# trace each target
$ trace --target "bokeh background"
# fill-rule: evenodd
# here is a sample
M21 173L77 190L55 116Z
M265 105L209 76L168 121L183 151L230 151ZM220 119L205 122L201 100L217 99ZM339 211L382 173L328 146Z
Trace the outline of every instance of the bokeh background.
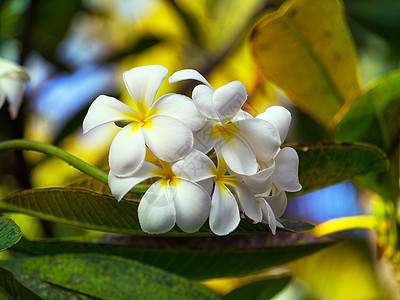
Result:
M313 142L326 140L326 130L305 114L295 108L285 94L261 78L249 50L249 35L254 25L265 15L278 8L285 1L277 0L217 0L57 0L1 0L0 5L0 56L24 65L30 73L31 81L27 83L24 103L16 120L11 120L5 107L0 110L0 140L23 138L52 143L102 169L108 169L107 157L109 146L118 128L112 124L82 136L82 121L91 102L100 94L113 96L128 104L131 100L122 80L122 72L138 66L154 64L165 65L169 70L169 76L179 69L192 68L202 73L215 88L234 80L243 81L249 96L245 109L255 116L271 105L282 105L291 111L293 119L287 142ZM379 250L371 243L372 233L360 230L342 234L350 239L349 244L327 249L279 269L268 271L280 274L290 271L296 274L296 278L276 299L370 299L396 296L396 279L392 267L379 257ZM399 67L400 51L400 2L396 0L344 0L348 23L357 47L361 82L364 87L373 80ZM81 174L60 160L35 153L8 153L1 156L0 173L0 196L31 187L63 186L76 180ZM344 183L290 200L286 217L302 219L317 224L333 218L368 213L376 203L373 195L359 190L351 183ZM36 239L51 236L65 236L90 233L69 226L49 224L30 217L12 215L28 239ZM159 91L159 95L171 92L180 92L190 96L194 83L169 84L166 80ZM211 281L209 285L224 294L248 278Z

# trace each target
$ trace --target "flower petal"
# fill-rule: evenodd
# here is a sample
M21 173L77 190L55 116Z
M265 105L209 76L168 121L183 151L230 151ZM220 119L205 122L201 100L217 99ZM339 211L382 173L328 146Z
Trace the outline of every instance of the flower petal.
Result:
M277 187L279 189L290 192L295 192L301 190L302 187L299 183L298 175L298 171L299 159L297 153L293 148L289 147L283 147L279 152L275 159L276 169L275 169L273 181Z
M132 115L136 113L133 109L123 103L115 98L103 95L99 95L91 104L83 122L83 133L86 133L90 130L101 125L111 122L128 119Z
M262 218L262 212L260 207L257 201L256 200L254 193L252 193L249 189L248 190L244 184L238 182L236 185L227 185L232 188L236 195L238 199L243 212L246 216L252 220L254 225L255 224L261 222Z
M4 77L6 77L21 81L26 81L30 80L30 78L29 74L25 68L11 61L1 58L0 59L0 77L6 78Z
M185 232L191 233L198 231L207 219L210 212L211 200L209 195L202 187L195 183L187 180L180 179L179 183L176 186L176 192L174 200L176 213L176 224Z
M211 85L208 82L199 72L193 69L185 69L177 71L168 78L169 83L174 83L185 80L195 80L199 81L205 85L212 89Z
M216 168L212 160L208 156L196 149L192 149L190 153L182 159L172 164L172 170L176 176L182 178L196 182L209 178L213 177L215 174Z
M268 203L262 198L257 198L257 202L258 201L263 214L263 221L267 223L268 224L270 228L272 233L275 235L276 233L276 229L277 223L276 218L273 211Z
M210 195L212 194L214 182L214 178L209 178L195 182L199 185Z
M233 231L239 224L240 218L239 208L234 196L228 188L221 184L216 184L214 190L211 203L211 207L209 220L209 224L211 229L215 234L220 235L226 235Z
M273 163L272 165L258 172L254 175L246 176L241 176L241 178L245 185L253 192L257 194L260 194L265 192L270 189L272 182L272 176L275 169L275 164Z
M160 159L169 162L177 161L187 155L191 151L193 144L193 136L191 130L180 121L172 117L160 115L156 115L148 118L149 126L146 125L143 129L146 143L150 150Z
M141 182L149 178L158 176L156 174L157 170L162 170L161 168L149 162L145 161L139 170L132 175L128 177L118 177L110 170L108 177L108 183L111 190L113 196L119 201L135 186Z
M0 108L4 105L6 97L5 92L4 94L3 88L1 84L1 79L0 82Z
M221 139L217 136L216 138L213 134L214 127L216 123L214 120L207 120L203 128L197 131L193 132L194 142L193 148L198 150L204 153L208 153L215 145L218 140L220 140Z
M223 124L237 115L247 98L247 93L245 88L243 84L239 81L235 81L227 84L217 89L214 94L213 99L213 104L214 110L220 120Z
M229 121L234 122L245 119L254 119L254 117L252 115L245 111L241 109L240 109L238 113Z
M236 127L238 132L246 139L251 146L257 158L262 161L268 161L272 159L276 154L280 146L280 140L279 135L275 127L271 124L263 120L254 118L255 119L248 119L240 120L234 123L227 125L229 126Z
M258 166L255 155L250 147L246 141L239 135L231 131L226 139L222 139L215 147L217 152L221 153L226 163L231 170L236 173L243 175L252 175L257 172Z
M167 68L159 65L150 65L148 66L137 67L123 73L123 77L124 81L129 93L137 105L143 102L147 108L151 106L155 98L157 92L168 73Z
M135 123L131 123L122 128L115 137L110 147L109 156L109 164L113 173L118 176L128 176L136 172L142 165L145 159L146 151L144 136L142 128Z
M183 95L175 94L168 94L159 98L154 104L151 109L158 115L166 115L177 119L181 121L188 127L193 131L200 130L204 126L206 119L202 114L200 114L196 106L193 101L189 98Z
M4 92L9 104L8 108L11 118L12 119L16 119L18 112L23 100L24 90L24 83L18 80L11 78L7 78L7 77L1 79L1 83L0 88L2 88Z
M281 144L283 143L286 138L287 134L288 133L291 121L291 113L285 108L281 106L272 106L268 108L264 112L258 115L257 118L262 119L270 123L276 127L279 133L280 137Z
M142 198L139 204L138 211L139 222L143 231L152 234L157 234L164 233L173 228L176 220L176 215L174 203L168 190L170 187L165 187L160 180L150 186Z
M201 114L202 113L206 118L214 120L219 121L219 119L215 111L215 109L213 103L214 90L211 88L207 86L203 85L198 85L193 89L192 96L193 100L197 107Z
M267 202L271 208L276 218L280 218L282 216L286 209L287 205L287 197L285 191L280 190L277 195L265 197L264 198Z

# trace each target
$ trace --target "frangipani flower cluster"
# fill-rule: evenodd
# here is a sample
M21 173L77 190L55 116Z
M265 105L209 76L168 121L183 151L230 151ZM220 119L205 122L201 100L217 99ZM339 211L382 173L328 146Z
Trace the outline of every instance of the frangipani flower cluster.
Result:
M6 98L8 102L8 108L11 118L12 119L16 119L23 99L24 89L24 82L30 79L29 75L26 70L22 67L10 61L0 58L0 108L4 105Z
M84 132L113 121L122 128L112 142L109 154L109 185L113 195L119 201L136 185L150 178L158 178L143 195L138 208L139 221L143 231L154 234L167 232L176 225L187 233L197 232L208 219L211 230L218 235L226 235L236 229L242 217L253 223L267 223L274 234L277 226L283 226L276 220L284 213L287 203L286 193L301 190L298 178L298 156L293 148L280 148L287 135L291 119L290 113L283 107L273 106L255 118L241 109L248 95L242 83L234 81L214 90L204 77L195 70L180 70L169 78L170 83L185 80L196 80L201 83L193 89L192 99L179 94L167 94L154 101L156 94L168 71L163 66L146 66L131 69L123 74L125 84L133 100L132 108L114 98L101 95L91 105L83 123ZM158 165L145 161L146 147L159 159Z

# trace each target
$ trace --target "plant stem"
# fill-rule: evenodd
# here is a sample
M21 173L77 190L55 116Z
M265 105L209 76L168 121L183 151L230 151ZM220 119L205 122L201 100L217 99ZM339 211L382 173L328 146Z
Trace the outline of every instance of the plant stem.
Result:
M49 144L35 141L20 139L7 140L9 141L0 142L0 153L5 151L12 150L29 150L36 151L54 156L59 158L75 168L101 182L108 185L108 175L104 172L97 168L85 162L80 159L56 146ZM138 185L130 191L136 193L144 193L148 185Z

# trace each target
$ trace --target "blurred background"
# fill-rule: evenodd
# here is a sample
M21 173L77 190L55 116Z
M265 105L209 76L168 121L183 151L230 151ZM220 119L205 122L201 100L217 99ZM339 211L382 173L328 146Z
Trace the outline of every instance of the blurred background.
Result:
M251 55L248 43L250 32L259 19L278 8L285 1L277 0L217 0L60 0L56 1L36 0L0 0L0 56L26 66L32 80L27 83L24 103L16 120L11 120L5 106L0 111L0 140L23 138L52 143L102 169L108 169L108 148L118 128L111 124L82 136L82 121L91 102L100 94L113 96L128 104L131 100L122 80L122 72L138 66L154 64L163 65L169 69L169 76L179 69L194 68L205 76L215 89L235 79L244 83L249 96L245 109L255 116L271 105L283 105L292 112L292 126L286 142L313 142L326 140L326 130L305 114L295 108L283 93L260 77ZM374 299L395 294L396 284L391 267L375 258L380 255L375 247L370 245L371 234L363 231L353 231L343 235L357 242L335 248L330 248L285 267L296 275L296 279L276 299ZM396 0L349 0L345 2L348 23L358 50L360 75L363 88L375 79L399 67L400 51L400 2ZM0 160L0 196L31 187L63 186L79 178L82 174L59 160L36 153L1 153ZM290 200L286 217L302 219L316 224L337 217L361 214L370 211L375 197L357 189L352 183L345 183ZM83 233L80 229L59 225L50 225L30 217L12 215L28 239L36 239L47 236L64 236ZM195 83L187 82L172 85L165 81L158 93L180 92L190 96ZM227 292L237 281L218 281L216 288Z

